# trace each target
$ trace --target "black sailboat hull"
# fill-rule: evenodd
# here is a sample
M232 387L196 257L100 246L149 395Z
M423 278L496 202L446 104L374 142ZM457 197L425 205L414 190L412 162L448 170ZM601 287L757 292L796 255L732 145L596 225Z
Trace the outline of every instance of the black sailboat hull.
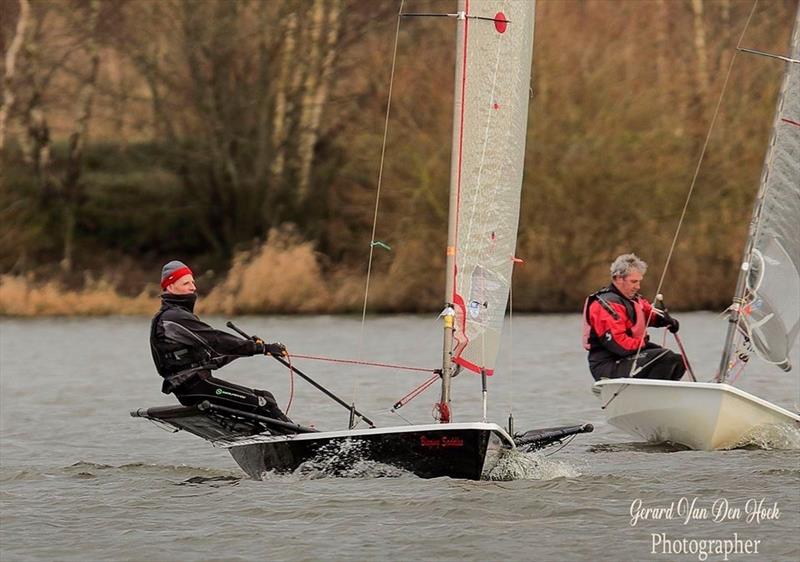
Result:
M373 461L399 468L423 478L446 477L477 480L486 475L496 464L504 449L514 449L513 441L498 425L486 423L442 424L278 436L256 436L251 440L243 440L228 447L233 458L250 477L260 480L266 472L284 473L293 472L304 466L324 465L326 471L335 474L349 471L356 460Z
M206 403L191 407L179 406L157 407L132 411L131 416L146 418L174 429L187 431L211 442L214 446L227 448L245 473L255 479L262 479L266 472L283 473L294 472L302 466L324 466L327 474L347 473L360 461L372 461L399 468L423 478L446 477L477 480L486 475L497 463L503 451L515 448L514 440L500 426L490 423L458 423L417 425L324 432Z
M184 430L211 442L214 446L226 448L245 473L255 479L262 479L266 473L290 473L302 468L321 469L326 475L349 474L361 461L372 461L404 470L423 478L447 477L476 480L486 477L497 464L504 451L520 448L524 451L537 450L576 434L593 431L590 424L534 430L512 437L499 425L482 422L416 425L322 432L310 428L204 402L195 406L169 406L135 410L131 416L146 418L175 430Z

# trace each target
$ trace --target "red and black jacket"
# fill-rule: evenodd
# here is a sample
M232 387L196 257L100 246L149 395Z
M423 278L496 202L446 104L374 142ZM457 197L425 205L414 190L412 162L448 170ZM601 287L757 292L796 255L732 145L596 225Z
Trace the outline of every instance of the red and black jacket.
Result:
M654 312L651 304L643 297L637 294L631 300L624 296L612 284L589 296L584 307L584 348L588 350L590 364L611 359L615 360L633 354L647 343L646 326L661 327L668 325L662 316Z

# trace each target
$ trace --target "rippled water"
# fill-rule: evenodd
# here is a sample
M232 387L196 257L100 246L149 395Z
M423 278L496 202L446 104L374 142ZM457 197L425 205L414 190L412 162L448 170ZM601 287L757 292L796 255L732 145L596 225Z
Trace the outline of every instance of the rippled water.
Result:
M727 560L797 560L800 556L800 460L797 450L745 449L708 453L640 443L604 424L578 340L578 317L557 315L514 317L514 342L505 341L498 374L490 380L490 417L503 425L512 405L517 431L564 423L593 422L597 432L577 437L562 450L508 455L492 475L503 481L423 480L384 465L356 461L344 477L330 477L323 458L288 476L269 475L263 483L246 479L227 452L185 433L171 434L150 423L127 415L130 409L174 403L162 393L148 353L148 319L0 320L0 560L414 560L680 560L725 559L723 540L752 553L727 554ZM351 358L359 356L391 363L435 368L440 346L440 327L436 319L404 316L369 319L362 344L358 319L327 317L239 318L240 327L269 339L281 339L294 353ZM395 401L427 377L423 374L297 360L295 364L382 424L405 423L387 411ZM709 379L718 359L723 327L714 314L682 314L682 337L701 379ZM297 379L290 416L299 423L334 429L346 427L348 413ZM289 375L283 367L265 358L242 359L225 370L227 379L272 390L284 406L289 398ZM755 364L738 386L794 411L800 401L798 374L775 373ZM454 380L455 418L463 422L480 416L480 379L465 373ZM428 422L436 391L431 389L399 412L413 422ZM695 552L665 551L664 540L672 547Z

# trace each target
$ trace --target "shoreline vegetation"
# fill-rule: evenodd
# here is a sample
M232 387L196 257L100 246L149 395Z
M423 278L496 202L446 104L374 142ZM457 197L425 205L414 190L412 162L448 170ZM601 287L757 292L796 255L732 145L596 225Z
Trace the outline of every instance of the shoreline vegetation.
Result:
M292 234L273 231L266 242L251 251L238 253L234 258L231 267L220 280L212 271L195 271L200 297L196 310L200 314L236 315L281 314L353 314L362 312L365 287L365 271L323 268L324 256L314 251L313 245ZM107 274L97 279L86 271L85 278L79 283L38 279L32 275L0 275L0 317L73 316L151 316L160 307L160 288L156 282L144 282L140 290L122 289L117 276ZM444 273L433 267L415 280L403 279L402 270L373 276L369 287L367 313L430 313L440 309L441 296L437 290ZM580 312L580 308L569 306L539 307L535 291L523 290L535 275L530 269L520 271L515 277L514 313ZM700 306L687 307L692 310L714 308L714 299L708 294ZM675 301L678 309L687 310L685 298ZM153 268L151 277L160 275L160 264ZM134 278L143 279L145 274L140 271ZM602 279L601 265L595 273Z
M398 28L397 1L326 0L255 2L204 1L6 0L0 26L2 93L0 97L0 316L152 314L158 305L160 267L178 258L197 272L200 314L361 313L369 250L373 247L368 313L437 312L442 309L451 146L454 51L450 18L406 18ZM733 293L783 73L783 62L736 52L735 45L749 20L742 46L781 55L788 44L797 0L752 4L727 0L582 1L538 3L525 168L516 255L526 263L514 268L513 293L514 312L580 312L585 296L608 282L608 265L620 253L635 252L650 265L642 294L652 299L671 254L661 291L673 310L724 310ZM423 13L452 13L454 0L408 0L407 10ZM719 99L719 109L686 215L681 213ZM394 70L389 126L384 137L390 69ZM383 147L385 151L380 202L375 201ZM682 229L673 253L671 247L680 218Z
M293 234L273 232L266 242L252 251L239 253L234 257L231 267L220 281L214 282L214 271L195 271L199 288L198 313L238 315L255 314L353 314L362 310L365 284L364 272L330 270L324 273L321 264L324 257L314 251L311 243L302 241ZM140 292L133 294L119 289L109 276L96 279L88 275L78 288L70 288L63 282L52 280L39 281L32 275L24 276L0 275L0 316L30 317L35 316L64 316L153 315L160 305L160 288L156 282L147 283ZM439 304L432 299L409 307L405 292L399 295L391 290L392 280L385 276L377 276L371 280L369 312L418 312L435 310ZM157 277L160 265L153 268Z
M197 311L204 314L320 313L351 313L355 311L360 297L350 295L351 278L333 275L328 280L322 277L317 256L308 242L292 242L274 235L256 251L235 255L232 266L223 279L209 289L203 281L213 277L213 272L196 272L201 297L198 302ZM104 277L98 280L89 278L78 288L70 288L55 280L38 281L32 276L2 275L0 279L0 315L24 317L44 315L58 316L151 315L159 308L160 288L157 283L147 283L140 293L132 295L118 289L113 282ZM157 276L159 265L153 268Z

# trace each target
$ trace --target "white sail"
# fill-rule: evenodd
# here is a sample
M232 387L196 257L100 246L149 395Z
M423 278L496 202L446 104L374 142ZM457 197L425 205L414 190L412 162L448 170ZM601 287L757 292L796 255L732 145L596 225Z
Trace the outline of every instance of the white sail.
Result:
M447 250L455 253L452 300L455 310L455 343L453 361L474 371L493 373L508 298L516 241L525 150L533 41L535 2L528 0L473 0L464 3L466 18L460 63L462 72L461 85L457 85L456 120L451 183L456 191L456 246Z
M787 371L791 369L790 353L797 341L800 328L800 62L785 62L786 71L776 114L771 142L766 156L757 205L746 285L748 297L741 318L757 355ZM792 38L790 59L800 61L800 8L798 10Z

